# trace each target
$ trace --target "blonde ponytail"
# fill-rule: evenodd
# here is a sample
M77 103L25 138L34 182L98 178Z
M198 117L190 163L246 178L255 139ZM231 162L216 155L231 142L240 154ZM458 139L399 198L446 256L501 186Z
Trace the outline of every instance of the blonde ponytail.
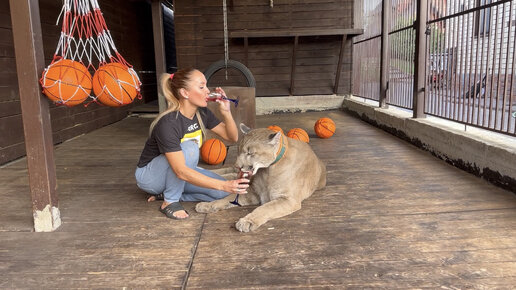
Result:
M195 69L189 68L180 70L173 74L173 77L171 78L172 75L166 73L161 76L160 81L161 89L167 103L167 109L160 113L153 121L150 126L149 132L149 136L150 136L155 126L160 119L165 115L172 112L179 110L181 106L180 99L180 94L179 90L183 88L186 90L189 79L191 75Z

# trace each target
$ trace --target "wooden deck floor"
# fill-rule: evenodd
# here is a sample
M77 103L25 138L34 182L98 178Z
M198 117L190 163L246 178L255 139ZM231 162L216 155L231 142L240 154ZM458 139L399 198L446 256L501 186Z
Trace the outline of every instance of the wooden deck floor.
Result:
M380 130L339 111L259 116L257 122L261 128L274 123L286 130L295 127L305 128L311 135L311 144L317 154L328 164L328 186L304 202L301 210L289 216L269 222L253 233L243 234L234 230L234 223L253 208L239 208L208 215L195 213L192 203L186 204L192 217L185 221L168 220L157 210L159 203L146 203L143 193L136 188L133 174L151 119L130 118L59 145L55 150L60 210L63 224L55 233L33 233L25 160L20 160L0 169L0 288L52 289L57 288L140 288L267 289L288 288L341 289L379 288L508 289L516 286L516 196L462 171ZM338 130L334 137L324 140L314 137L312 125L321 116L329 116L336 122ZM233 150L228 162L235 161Z

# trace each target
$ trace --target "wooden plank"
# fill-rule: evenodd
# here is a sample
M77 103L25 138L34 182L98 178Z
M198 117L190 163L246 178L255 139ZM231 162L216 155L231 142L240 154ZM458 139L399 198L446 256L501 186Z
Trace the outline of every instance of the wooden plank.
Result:
M1 118L21 114L21 110L20 101L18 100L13 100L15 101L0 102L0 121L1 123Z
M191 216L183 222L167 219L157 210L160 202L146 203L144 192L135 187L134 170L153 118L128 118L58 145L55 151L63 224L57 232L45 236L30 233L32 214L22 209L30 206L30 199L19 192L28 191L26 160L0 168L0 239L0 273L0 288L73 288L79 285L84 288L179 288L186 284L186 289L245 289L312 288L316 289L375 288L491 288L510 289L516 281L516 196L458 169L395 137L341 111L327 111L296 114L257 116L256 127L278 124L285 132L294 127L304 128L310 136L310 145L327 166L327 186L304 201L301 210L282 218L270 221L253 233L243 234L234 229L237 220L252 211L255 207L243 207L206 215L194 212L194 202L184 203ZM336 122L337 133L329 139L319 139L312 130L315 120L327 116ZM236 148L231 147L227 166L236 160ZM209 169L216 167L200 165Z
M12 33L12 29L8 28L0 28L0 43L4 44L8 44L12 45L13 41L12 42L13 37Z
M14 58L14 49L12 43L1 43L0 41L0 56L3 57L10 57Z
M363 33L363 30L359 29L303 29L293 30L273 29L268 30L255 31L243 30L240 31L236 30L230 32L229 35L231 38L244 37L252 38L253 37L275 37L298 36L312 36L335 35L355 35Z
M341 41L341 45L338 62L337 63L337 68L334 85L333 93L336 94L337 94L339 87L340 78L342 66L343 57L345 48L346 36L343 35Z
M0 78L1 76L0 82L0 86L4 87L13 86L13 84L17 84L18 81L16 72L11 71L9 72L4 72L0 73ZM2 97L0 100L0 101L11 100L8 98L5 97L7 96L2 96Z
M353 2L353 23L352 27L356 29L363 29L364 27L364 22L363 17L364 19L364 14L363 10L364 0L356 0L354 1Z
M247 66L248 66L249 50L249 41L248 37L244 37L244 54L245 56L244 61L244 65Z
M94 288L103 287L107 285L124 285L128 287L145 288L152 284L160 288L180 287L186 272L186 264L191 254L191 246L195 237L181 237L168 234L162 235L139 235L141 242L129 241L117 237L118 233L103 233L103 235L113 235L111 240L100 243L91 240L91 232L57 232L54 238L28 236L29 233L0 233L4 242L2 246L3 250L2 264L13 270L7 275L1 275L0 284L3 288L18 284L17 288L33 288L37 285L42 288L55 288L56 286L70 288L87 284ZM13 250L23 247L28 250L23 254L18 255L17 260L21 263L13 263L12 256ZM35 251L42 243L55 243L44 252ZM123 225L126 231L137 234L142 228L131 226ZM169 242L172 238L181 238L181 241ZM161 245L152 249L148 247L153 245ZM170 225L163 228L171 229ZM25 268L21 265L31 265ZM23 238L23 242L17 241ZM41 274L32 275L36 272Z
M35 231L53 231L59 227L61 223L56 190L57 186L53 150L53 142L51 133L49 108L47 102L41 94L38 80L44 65L41 30L39 12L39 3L35 0L17 1L11 0L10 5L17 67L19 88L26 148L28 158L29 178L33 207L34 225Z
M18 143L14 144L10 144L6 147L0 148L0 164L4 164L8 162L12 161L25 155L26 153L25 147L25 143Z
M298 43L299 37L297 36L294 37L294 42L292 50L291 65L290 84L290 95L294 95L295 85L295 76L297 61L296 63L296 58L298 46Z
M11 116L0 118L0 132L3 132L2 137L0 140L0 148L9 146L9 145L22 142L24 141L24 132L22 124L22 117L20 114Z
M11 23L10 14L5 12L1 10L0 11L0 28L5 28L10 29L11 27ZM8 9L5 10L8 11Z

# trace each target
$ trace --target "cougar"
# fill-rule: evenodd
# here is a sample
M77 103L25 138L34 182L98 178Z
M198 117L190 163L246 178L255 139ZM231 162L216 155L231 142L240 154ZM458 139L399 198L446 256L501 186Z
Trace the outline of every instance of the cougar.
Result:
M255 230L268 221L288 215L300 209L302 201L312 195L315 190L322 189L326 184L326 168L322 161L318 158L309 145L299 140L286 137L282 132L276 132L265 128L261 128L252 130L243 124L239 126L244 135L238 146L238 153L235 165L239 177L243 176L250 179L250 186L247 194L230 194L225 198L210 202L201 202L196 205L196 211L202 213L210 213L237 206L260 205L245 217L240 218L236 225L236 229L242 232L247 232ZM228 169L224 169L224 173L228 174Z

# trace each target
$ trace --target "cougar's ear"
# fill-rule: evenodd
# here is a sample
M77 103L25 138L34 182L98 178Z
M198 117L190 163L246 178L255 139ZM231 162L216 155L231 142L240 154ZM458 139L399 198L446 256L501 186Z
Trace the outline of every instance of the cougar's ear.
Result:
M241 129L242 133L247 134L250 130L251 132L251 128L247 127L244 123L240 123L239 128L240 126L240 131Z
M277 133L269 135L269 140L271 141L267 142L272 145L275 145L279 143L280 142L282 133L281 132L277 132Z

